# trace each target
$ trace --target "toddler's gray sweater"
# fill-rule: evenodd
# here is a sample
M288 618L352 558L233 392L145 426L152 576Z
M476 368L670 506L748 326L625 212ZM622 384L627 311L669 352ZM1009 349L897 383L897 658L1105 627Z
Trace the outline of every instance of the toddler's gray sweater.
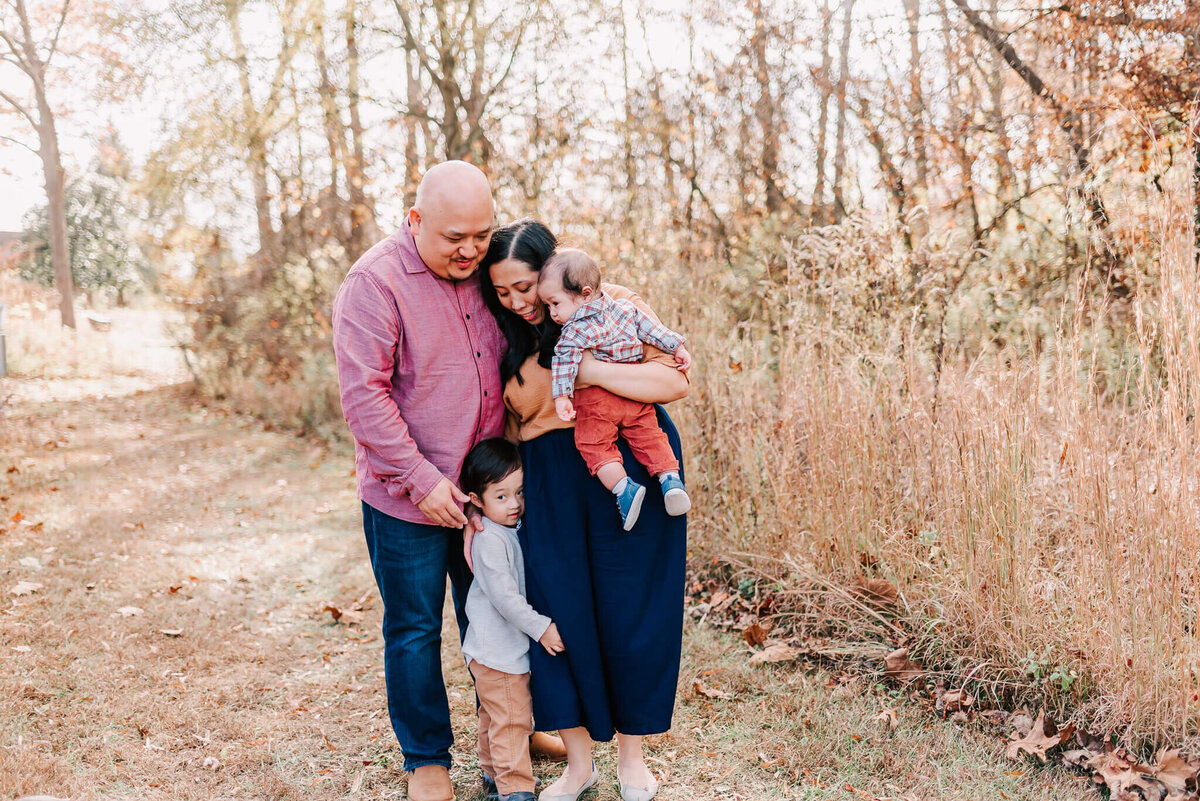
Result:
M474 660L497 671L513 674L528 673L530 640L539 640L552 621L533 609L525 598L525 580L523 554L516 533L518 529L506 527L483 517L483 529L475 534L471 548L474 576L466 601L466 613L470 623L461 649L467 661Z

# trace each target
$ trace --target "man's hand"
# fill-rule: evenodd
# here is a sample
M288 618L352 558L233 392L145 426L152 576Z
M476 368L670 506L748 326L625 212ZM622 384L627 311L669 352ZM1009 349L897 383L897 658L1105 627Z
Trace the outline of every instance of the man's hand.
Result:
M417 504L421 512L433 523L444 527L461 528L466 524L467 518L459 508L456 502L465 503L469 502L470 498L459 490L448 478L443 477L429 494Z
M564 422L568 422L575 419L576 415L571 398L566 396L555 398L555 406L558 417Z
M464 557L469 569L473 572L473 563L471 551L472 542L475 534L483 529L482 516L479 509L472 504L468 504L465 508L465 513L467 518L467 522L462 531L464 547Z
M677 369L682 372L687 372L692 365L692 359L691 354L682 345L676 349L674 355Z
M562 652L565 648L556 625L552 622L538 641L550 655L556 655Z

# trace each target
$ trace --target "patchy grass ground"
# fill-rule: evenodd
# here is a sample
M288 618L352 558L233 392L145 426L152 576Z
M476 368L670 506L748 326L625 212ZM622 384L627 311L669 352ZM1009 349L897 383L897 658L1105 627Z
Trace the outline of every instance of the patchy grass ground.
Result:
M40 793L75 799L265 799L404 798L404 781L385 709L378 603L362 540L349 451L264 430L252 421L205 409L184 387L137 377L56 382L0 379L0 586L5 606L0 623L0 798ZM689 622L675 729L649 741L653 768L663 776L662 799L1067 799L1085 796L1085 781L1002 762L996 736L928 720L880 687L837 683L820 670L747 666L748 650L731 636ZM454 777L462 799L477 798L472 691L448 615L444 661L458 739ZM617 799L613 747L600 747L600 801ZM334 622L326 606L350 610L358 600L364 608L361 622ZM874 719L883 707L899 709L899 726L892 731ZM691 691L695 679L732 697L710 700ZM540 763L538 774L551 780L559 766Z

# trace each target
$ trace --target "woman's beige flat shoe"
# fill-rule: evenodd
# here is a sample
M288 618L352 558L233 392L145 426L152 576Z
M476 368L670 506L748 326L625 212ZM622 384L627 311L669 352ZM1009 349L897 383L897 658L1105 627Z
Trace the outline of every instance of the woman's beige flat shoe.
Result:
M655 797L658 787L658 783L652 774L649 788L641 788L627 787L622 780L619 771L617 776L620 789L620 794L622 801L650 801Z
M597 768L593 762L591 775L578 790L572 792L551 794L549 788L541 793L538 797L538 801L577 801L580 797L597 783L599 777Z

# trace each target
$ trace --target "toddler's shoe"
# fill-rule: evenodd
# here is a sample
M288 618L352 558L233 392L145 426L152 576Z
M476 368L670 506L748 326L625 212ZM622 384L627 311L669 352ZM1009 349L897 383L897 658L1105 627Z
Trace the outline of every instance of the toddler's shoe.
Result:
M688 512L691 507L691 502L682 482L677 476L671 476L661 482L664 499L664 505L669 516L679 516Z
M626 478L624 488L617 496L617 503L623 524L623 529L628 532L633 528L638 519L645 494L645 487L628 478Z

